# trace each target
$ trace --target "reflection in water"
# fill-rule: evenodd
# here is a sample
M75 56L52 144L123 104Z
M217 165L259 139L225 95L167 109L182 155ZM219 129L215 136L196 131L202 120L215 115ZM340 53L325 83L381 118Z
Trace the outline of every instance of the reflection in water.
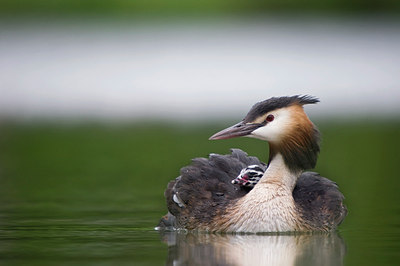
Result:
M166 265L343 265L343 260L345 253L345 246L344 242L336 233L309 235L252 235L212 234L199 234L172 232L162 232L162 240L169 245L169 252Z

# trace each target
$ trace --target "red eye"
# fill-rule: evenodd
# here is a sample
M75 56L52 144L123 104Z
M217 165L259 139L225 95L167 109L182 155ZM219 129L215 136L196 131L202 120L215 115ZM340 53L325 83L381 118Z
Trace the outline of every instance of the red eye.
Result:
M274 116L271 114L267 116L266 119L267 122L272 122L274 120Z

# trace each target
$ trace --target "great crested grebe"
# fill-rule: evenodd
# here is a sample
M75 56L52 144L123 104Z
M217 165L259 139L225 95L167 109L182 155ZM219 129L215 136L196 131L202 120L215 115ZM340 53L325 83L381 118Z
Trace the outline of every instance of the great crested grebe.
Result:
M345 218L347 210L343 203L344 197L335 183L313 172L303 172L304 170L314 168L320 148L319 143L320 133L304 112L303 105L317 103L318 98L297 95L289 97L275 97L255 104L242 121L213 135L210 139L214 140L245 136L261 139L269 142L269 162L267 166L255 158L238 149L232 149L232 153L228 155L211 154L208 158L195 158L189 166L181 169L180 176L168 184L165 195L169 212L160 221L159 228L184 229L217 232L245 232L254 233L258 232L329 231L334 230Z

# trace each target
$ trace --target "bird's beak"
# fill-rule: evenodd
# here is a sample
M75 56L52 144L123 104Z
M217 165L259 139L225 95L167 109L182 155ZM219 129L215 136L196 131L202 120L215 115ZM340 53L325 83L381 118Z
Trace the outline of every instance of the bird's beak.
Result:
M238 123L215 134L209 138L209 140L213 140L226 139L248 135L256 129L263 125L262 124L256 123L245 123L242 121Z

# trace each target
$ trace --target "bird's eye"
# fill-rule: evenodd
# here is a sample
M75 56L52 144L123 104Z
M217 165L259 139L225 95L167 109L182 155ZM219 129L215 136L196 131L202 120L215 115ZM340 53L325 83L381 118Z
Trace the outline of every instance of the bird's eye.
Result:
M266 122L272 122L274 119L274 115L271 114L266 117Z

